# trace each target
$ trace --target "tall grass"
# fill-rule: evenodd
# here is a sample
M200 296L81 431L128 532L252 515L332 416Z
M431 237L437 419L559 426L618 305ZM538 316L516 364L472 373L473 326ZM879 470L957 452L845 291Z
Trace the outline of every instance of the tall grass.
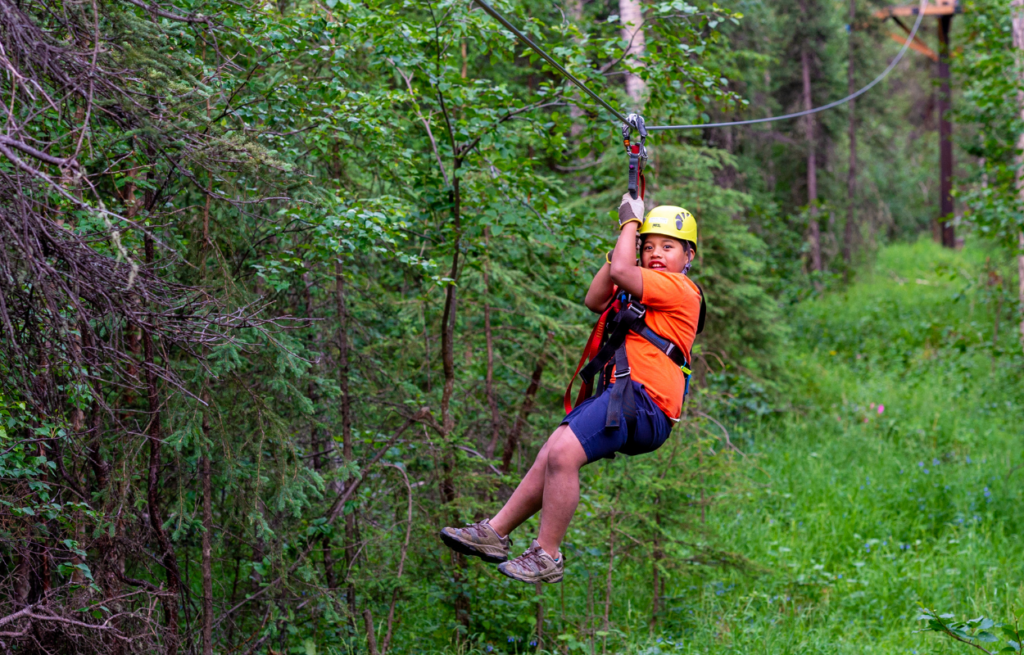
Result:
M679 585L658 642L628 648L637 652L882 653L950 653L953 646L917 631L918 604L961 615L1005 617L1011 608L1024 609L1024 393L1022 360L1010 294L999 300L998 275L979 248L953 254L924 241L883 250L867 278L841 293L802 303L793 314L794 339L788 355L792 391L783 417L748 429L746 471L752 484L745 500L711 518L727 546L767 568L760 576L724 572L698 587ZM1001 306L1001 334L993 343L994 311Z

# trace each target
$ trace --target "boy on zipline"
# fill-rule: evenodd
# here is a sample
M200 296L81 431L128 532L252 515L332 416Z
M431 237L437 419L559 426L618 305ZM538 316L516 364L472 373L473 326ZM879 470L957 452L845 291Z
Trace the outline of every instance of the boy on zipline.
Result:
M581 401L569 412L538 453L535 462L502 509L490 519L462 528L444 527L440 536L446 545L463 554L477 556L491 563L500 562L499 572L522 582L561 582L565 565L559 549L580 498L579 471L586 464L620 453L635 455L652 452L663 444L679 416L688 384L691 345L703 326L704 306L702 290L686 276L696 252L697 226L692 214L677 206L659 206L644 217L643 201L625 194L619 209L619 234L616 245L594 277L584 301L587 307L602 316L583 354L592 360L580 373L585 385L579 396L584 399L596 372L601 374L596 395ZM509 533L542 508L539 536L523 554L508 562ZM638 236L640 240L640 266L636 265ZM571 393L566 391L567 409Z

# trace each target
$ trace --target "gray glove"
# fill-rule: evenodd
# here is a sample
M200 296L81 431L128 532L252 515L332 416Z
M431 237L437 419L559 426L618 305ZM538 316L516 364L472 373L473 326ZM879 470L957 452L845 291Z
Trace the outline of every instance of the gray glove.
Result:
M634 221L642 225L644 214L644 201L640 198L633 199L628 192L623 195L618 212L620 229L629 222Z

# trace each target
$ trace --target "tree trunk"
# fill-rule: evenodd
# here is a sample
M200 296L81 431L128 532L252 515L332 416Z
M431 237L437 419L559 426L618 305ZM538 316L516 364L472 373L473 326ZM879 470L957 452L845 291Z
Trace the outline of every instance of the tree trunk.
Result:
M527 422L542 377L545 361L545 353L553 338L554 332L549 332L542 347L519 413L513 426L509 432L503 452L501 469L502 473L508 473L513 456L517 449L521 432Z
M580 136L583 132L585 126L584 117L584 111L575 102L570 105L570 115L572 122L570 129L570 137L574 139ZM566 7L567 12L571 21L577 24L583 23L583 0L568 0ZM574 89L574 97L580 99L580 92Z
M844 260L848 266L852 263L853 243L857 234L855 212L856 178L857 173L855 100L849 100L848 108L849 160L847 181L848 207L846 224L844 228L843 251ZM856 0L849 0L849 21L850 29L848 43L848 94L852 95L855 91L855 60L854 27L856 15Z
M537 652L541 652L543 645L543 638L544 634L543 630L544 616L543 591L543 583L537 582L535 586L536 610L536 646Z
M367 636L367 648L369 655L378 655L378 652L375 631L371 609L365 609L363 614Z
M950 57L948 38L952 15L938 16L939 49L938 76L939 80L938 101L940 152L940 212L942 245L949 248L956 248L955 228L952 221L954 209L952 194L953 155L952 148L952 126L949 119L951 103L949 55Z
M606 634L610 631L610 612L612 604L613 578L615 551L615 535L614 531L615 515L614 510L609 519L609 557L606 575L606 588L603 624L603 630ZM607 634L603 637L602 646L602 653L606 653L607 639Z
M161 413L155 360L154 345L150 331L145 328L141 329L149 413L148 439L149 445L149 459L147 500L150 523L161 550L160 560L165 569L169 594L163 600L167 626L167 637L165 641L165 648L168 655L175 655L178 650L178 616L180 578L173 547L163 528L163 520L159 494L162 485L160 480L162 440ZM147 233L144 239L145 261L147 266L152 266L155 256L153 238ZM146 207L150 210L152 191L147 191Z
M811 268L815 271L822 271L822 265L820 239L820 232L818 221L816 165L815 116L811 114L806 117L807 163L807 188L809 217L808 222L808 236L811 248ZM810 56L805 46L801 51L802 76L803 80L803 97L805 110L810 110L812 106L812 94L810 72Z
M444 379L441 404L443 438L447 443L455 425L450 406L454 390L455 373L454 364L454 339L457 305L457 288L454 282L458 279L461 243L461 202L459 173L462 163L461 158L455 157L453 165L452 186L450 194L454 236L451 268L449 277L453 281L447 286L441 324L441 354ZM454 606L457 621L466 632L458 637L461 643L469 633L471 622L471 609L468 594L462 589L465 579L466 560L461 554L453 553L453 562L456 568L453 578L457 589ZM453 474L455 453L454 446L449 444L443 455L442 472L440 487L442 502L447 505L453 502L457 496ZM457 519L457 513L452 511L452 520Z
M1013 45L1017 51L1018 75L1024 76L1024 0L1011 0ZM1019 281L1018 291L1019 295L1019 306L1018 311L1024 311L1024 229L1018 233L1018 249L1017 258ZM1024 203L1024 131L1017 138L1017 185L1020 202ZM1024 119L1024 91L1019 91L1017 96L1019 113ZM1024 345L1024 314L1019 325L1022 345Z
M202 520L203 524L202 545L202 584L203 588L202 607L203 617L202 621L203 655L212 655L213 649L212 629L214 620L213 611L212 566L211 532L213 528L212 515L212 493L210 460L209 453L205 453L200 459L200 471L202 487ZM209 410L203 412L202 429L204 435L209 443L209 424L207 415ZM203 395L205 400L209 405L210 397L208 392Z
M660 567L664 554L661 548L660 537L660 533L656 532L652 541L652 607L649 625L651 636L656 626L660 609L660 588L661 584L660 575ZM654 519L656 530L660 530L661 522L661 516L659 512L655 512ZM655 498L655 505L660 504L660 495Z
M459 171L462 161L456 157L453 169L451 198L454 235L452 261L449 278L454 281L447 286L441 325L441 350L444 379L441 406L443 430L446 438L454 427L454 420L451 416L450 409L451 398L454 391L454 334L457 297L455 282L458 272L461 241L461 207Z
M343 272L343 267L340 261L335 262L335 289L338 326L337 334L339 387L341 394L340 402L342 437L342 453L345 463L351 462L353 455L353 449L351 429L351 404L349 386L349 375L350 371L348 354L349 346L347 336L347 308ZM354 563L355 525L355 513L350 513L345 516L345 542L344 546L346 570L351 571ZM353 620L356 615L355 586L350 583L346 595ZM324 550L325 568L333 568L329 545ZM327 577L333 583L333 569ZM341 489L336 487L335 491L341 493ZM354 484L354 480L347 483Z
M483 264L484 300L484 322L486 349L486 364L485 393L491 416L491 437L485 450L485 455L487 459L493 458L494 452L500 436L500 417L493 383L494 367L494 352L491 319L489 273L489 259L485 259ZM489 230L485 226L484 237L486 246L489 247Z
M628 44L624 61L630 65L639 65L645 49L645 37L642 28L643 20L643 9L639 0L619 0L619 12L622 25L622 38ZM644 80L636 74L628 73L625 80L626 91L634 106L633 109L639 110L646 88Z

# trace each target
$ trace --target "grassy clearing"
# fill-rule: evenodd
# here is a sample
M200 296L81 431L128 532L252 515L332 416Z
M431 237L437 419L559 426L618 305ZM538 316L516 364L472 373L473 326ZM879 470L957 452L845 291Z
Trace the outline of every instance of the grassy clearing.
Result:
M1001 302L988 285L984 252L949 253L923 242L883 250L869 277L844 292L802 304L793 316L794 344L788 359L793 376L792 408L781 421L746 430L742 439L751 486L745 503L710 518L728 546L770 569L759 577L731 573L696 588L678 588L656 642L635 647L636 652L882 653L940 653L955 649L936 637L916 632L918 603L962 615L1006 618L1009 608L1024 610L1024 545L1019 522L1024 512L1022 440L1024 389L1021 384L1022 361L1005 299L1002 333L993 344L994 309Z

